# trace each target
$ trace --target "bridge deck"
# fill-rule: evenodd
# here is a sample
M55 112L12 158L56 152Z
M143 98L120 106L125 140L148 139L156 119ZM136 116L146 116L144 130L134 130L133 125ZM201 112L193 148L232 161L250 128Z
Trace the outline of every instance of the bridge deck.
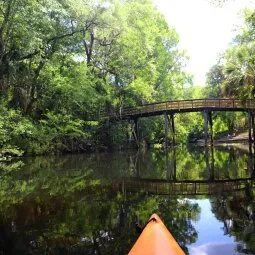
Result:
M122 119L134 118L151 116L160 115L165 112L169 113L190 112L197 112L206 110L219 111L242 111L255 110L255 100L251 99L246 100L228 99L198 99L194 100L189 100L169 101L157 103L147 104L135 107L128 108L124 108L119 114L113 114L109 117L118 117Z

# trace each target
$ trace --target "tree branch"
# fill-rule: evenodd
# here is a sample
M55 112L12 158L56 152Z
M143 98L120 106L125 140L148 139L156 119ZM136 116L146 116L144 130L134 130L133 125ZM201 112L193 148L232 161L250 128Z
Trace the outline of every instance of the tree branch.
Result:
M48 39L46 43L48 44L53 41L55 41L68 37L73 36L74 34L83 32L84 29L79 29L81 30L72 31L72 32L60 35L57 35L49 39Z

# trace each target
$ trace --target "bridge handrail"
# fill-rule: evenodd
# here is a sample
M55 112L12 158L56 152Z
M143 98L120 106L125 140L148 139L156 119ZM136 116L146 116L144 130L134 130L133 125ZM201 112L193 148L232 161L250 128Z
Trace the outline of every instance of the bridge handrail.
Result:
M230 109L241 109L246 110L251 109L255 110L255 99L248 99L244 100L236 99L219 98L217 99L203 99L181 100L171 100L140 105L135 107L128 107L123 109L120 113L116 114L116 116L123 117L133 116L160 112L169 111L198 110L204 108Z
M153 112L173 110L174 110L197 109L210 107L211 108L225 108L234 109L232 108L239 109L254 109L255 107L255 100L252 99L243 101L244 100L232 99L195 99L193 100L184 100L168 101L156 103L154 103L142 105L135 107L124 108L122 112L122 116L139 114Z

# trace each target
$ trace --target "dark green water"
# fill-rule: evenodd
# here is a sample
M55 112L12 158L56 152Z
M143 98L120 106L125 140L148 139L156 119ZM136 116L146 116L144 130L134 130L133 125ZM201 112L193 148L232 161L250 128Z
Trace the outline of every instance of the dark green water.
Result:
M248 152L230 148L216 149L208 154L195 148L188 149L179 147L174 151L170 151L167 156L163 151L150 151L142 153L134 151L115 153L28 158L18 161L13 164L1 164L0 177L0 254L99 254L124 255L128 253L138 236L135 226L137 219L141 225L146 223L149 216L154 212L158 213L164 222L186 253L202 255L227 254L255 254L255 211L254 158Z

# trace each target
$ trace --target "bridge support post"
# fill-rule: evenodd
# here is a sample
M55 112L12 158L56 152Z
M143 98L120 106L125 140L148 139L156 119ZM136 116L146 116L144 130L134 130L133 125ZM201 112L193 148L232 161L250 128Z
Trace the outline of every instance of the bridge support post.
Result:
M174 119L174 115L172 112L169 116L166 111L164 114L165 120L165 150L167 150L168 146L168 133L169 127L170 125L170 129L172 133L172 146L175 146L176 145L175 136L175 130Z
M213 124L212 117L212 113L210 110L208 113L209 118L210 130L210 137L211 147L213 147Z
M169 154L168 150L166 153L165 159L166 157L165 165L166 163L166 178L168 181L172 180L176 180L176 164L177 166L176 161L176 147L173 147L172 152L170 154L170 160L169 158Z
M252 141L254 142L255 135L254 122L254 113L252 111L248 111L248 121L249 137L249 142L253 142Z
M132 138L133 138L136 144L137 148L139 148L139 143L138 128L138 118L134 119L133 118L133 123L132 120L130 121L131 125L131 135L129 137L129 142L131 145L131 142Z
M167 153L168 149L168 117L167 112L164 113L165 125L165 150Z
M206 168L208 175L208 180L213 180L214 178L214 156L213 137L213 129L212 112L207 110L205 110L204 113L204 140L206 164ZM208 144L208 137L210 140L210 149L209 151ZM210 158L211 160L211 165L210 162Z
M207 180L212 181L215 179L214 164L214 150L212 146L211 148L211 152L208 147L205 147L205 156L206 166Z
M253 176L255 172L255 138L254 117L254 113L252 111L248 111L248 120L249 144L249 164L250 172L251 176ZM253 152L252 149L252 142L253 144Z
M251 178L253 176L254 168L254 159L252 149L252 145L250 141L249 144L249 156L248 169L250 173Z
M176 147L174 147L173 150L173 154L172 158L173 162L173 167L172 165L173 172L171 177L173 181L174 180L175 182L176 178L176 170L177 166L176 161Z
M138 149L139 147L139 141L138 126L138 118L137 118L135 119L134 120L134 126L133 133Z
M251 117L252 123L251 122L252 126L252 129L253 133L252 131L253 137L253 142L255 142L255 128L254 117L254 113L253 111L251 116L252 118Z
M212 117L212 113L210 110L209 115L210 131L210 136L211 152L211 176L213 180L214 178L214 147L213 138L214 140L213 135L213 124Z
M251 111L248 111L248 127L249 139L249 143L251 143L252 139L252 115Z
M175 131L174 118L174 114L170 114L171 125L172 137L172 145L175 146L176 145L175 142L176 144L175 139Z
M255 177L255 132L254 117L254 113L253 111L252 117L252 121L253 137L253 152L251 148L251 152L252 160L253 164L251 168L251 177Z
M209 145L207 144L208 138L208 111L204 111L204 146L206 147Z
M211 111L205 110L204 113L204 136L205 144L204 144L206 148L208 145L208 138L210 138L210 142L212 147L213 145L213 128L212 113ZM210 127L209 129L208 127L208 123Z

